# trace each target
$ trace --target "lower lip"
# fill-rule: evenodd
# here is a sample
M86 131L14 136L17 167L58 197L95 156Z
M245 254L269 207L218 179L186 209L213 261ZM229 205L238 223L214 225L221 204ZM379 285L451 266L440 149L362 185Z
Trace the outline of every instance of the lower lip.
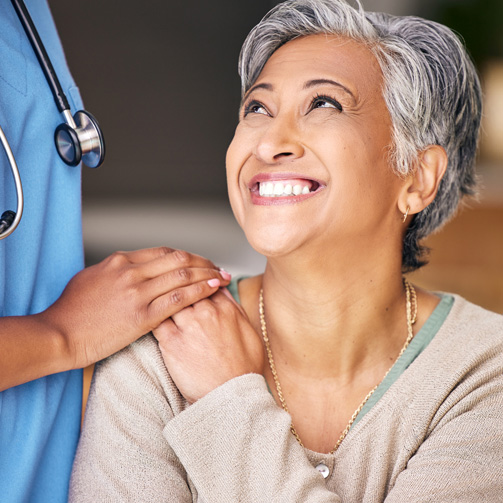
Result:
M307 194L301 194L296 196L270 197L264 197L259 195L258 191L251 191L251 202L256 205L263 205L267 206L278 205L283 205L296 204L306 200L318 194L322 189L320 186L318 189L314 191Z

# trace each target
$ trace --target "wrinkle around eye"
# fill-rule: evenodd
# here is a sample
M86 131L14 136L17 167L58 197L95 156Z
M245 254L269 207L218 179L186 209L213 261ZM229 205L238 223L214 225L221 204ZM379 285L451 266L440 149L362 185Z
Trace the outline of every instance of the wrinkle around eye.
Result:
M251 100L243 106L242 111L242 118L246 118L250 115L257 115L270 116L270 114L266 107L263 104L256 100Z
M323 95L319 95L313 99L309 111L320 109L333 109L340 113L343 112L344 108L340 102L334 98L327 96ZM317 106L321 104L323 106Z

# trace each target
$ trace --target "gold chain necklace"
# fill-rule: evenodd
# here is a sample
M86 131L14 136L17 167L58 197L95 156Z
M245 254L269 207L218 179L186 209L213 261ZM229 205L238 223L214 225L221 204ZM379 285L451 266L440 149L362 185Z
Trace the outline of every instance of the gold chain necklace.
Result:
M414 336L412 326L416 322L417 314L417 299L414 287L410 284L406 278L403 279L406 295L406 311L408 335L404 345L398 355L393 364L384 375L382 379L365 397L359 406L352 415L347 425L330 453L333 454L338 448L346 436L359 413L380 384L386 377L396 362L402 355L408 346ZM278 397L282 407L288 414L290 412L285 401L273 358L266 326L264 305L263 290L261 287L259 297L259 314L262 334L267 354L270 368L275 384ZM300 445L304 446L292 422L290 428L292 433Z

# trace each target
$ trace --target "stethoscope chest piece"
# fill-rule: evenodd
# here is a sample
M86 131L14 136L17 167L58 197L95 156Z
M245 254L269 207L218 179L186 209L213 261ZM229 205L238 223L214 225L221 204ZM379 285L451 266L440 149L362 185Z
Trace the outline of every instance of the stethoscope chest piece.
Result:
M81 161L87 166L93 168L100 166L104 160L105 152L105 145L103 135L97 121L89 112L80 110L72 117L69 111L64 115L68 123L60 124L56 129L54 137L57 151L63 161L70 166L77 166Z
M92 115L85 111L77 111L72 117L69 104L40 37L23 0L11 0L15 10L37 57L52 93L59 112L63 114L65 122L57 127L54 135L57 152L61 158L67 165L76 166L82 161L87 167L96 168L102 164L105 156L105 145L103 135L98 123ZM19 223L23 212L24 203L22 185L18 168L9 144L1 127L0 128L0 140L5 150L15 183L18 204L16 212L8 210L0 215L0 240L10 235L15 230Z

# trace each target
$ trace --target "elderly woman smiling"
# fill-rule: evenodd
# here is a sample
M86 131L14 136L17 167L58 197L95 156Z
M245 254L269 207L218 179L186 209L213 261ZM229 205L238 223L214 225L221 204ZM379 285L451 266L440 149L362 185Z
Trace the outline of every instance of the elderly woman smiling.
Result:
M239 122L227 156L228 191L234 213L252 246L268 258L264 274L231 282L230 293L223 290L170 318L154 332L102 363L96 372L72 481L73 501L280 502L495 502L503 499L503 317L483 310L456 295L432 293L415 288L402 275L425 263L419 240L443 224L455 211L463 195L474 192L474 162L481 112L480 87L476 72L457 37L444 26L414 17L395 17L352 8L342 0L296 0L277 5L251 32L243 46L239 65L244 90Z

